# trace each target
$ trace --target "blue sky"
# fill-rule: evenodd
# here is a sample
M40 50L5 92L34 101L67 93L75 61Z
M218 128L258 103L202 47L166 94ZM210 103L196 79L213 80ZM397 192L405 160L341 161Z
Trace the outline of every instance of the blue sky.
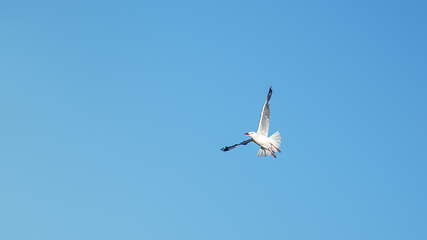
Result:
M0 122L0 239L373 239L427 239L427 206L426 102L427 57L426 3L422 1L139 1L73 1L68 3L53 1L17 1L2 4L0 12L0 104L2 111ZM256 131L262 106L270 84L272 88L270 132L281 131L283 143L277 159L256 157L258 146L252 143L225 153L218 149L246 139L245 132Z

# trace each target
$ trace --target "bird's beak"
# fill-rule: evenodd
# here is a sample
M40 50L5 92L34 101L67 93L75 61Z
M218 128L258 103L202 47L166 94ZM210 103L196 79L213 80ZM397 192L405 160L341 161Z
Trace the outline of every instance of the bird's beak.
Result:
M245 135L249 135L249 133L245 133Z

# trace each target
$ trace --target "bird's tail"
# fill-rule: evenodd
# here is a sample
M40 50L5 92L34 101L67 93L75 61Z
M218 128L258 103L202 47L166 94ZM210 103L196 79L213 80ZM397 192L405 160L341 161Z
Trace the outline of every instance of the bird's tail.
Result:
M276 148L279 149L281 142L281 137L279 132L278 131L269 137L271 143L277 148L272 147L269 149L273 152L275 152L277 151ZM271 154L271 153L268 149L264 148L261 147L257 155L257 156L261 157L270 156Z
M269 138L271 142L276 148L273 147L270 149L274 152L278 151L275 149L278 148L280 148L281 142L281 137L279 131L278 131L276 132L269 137Z

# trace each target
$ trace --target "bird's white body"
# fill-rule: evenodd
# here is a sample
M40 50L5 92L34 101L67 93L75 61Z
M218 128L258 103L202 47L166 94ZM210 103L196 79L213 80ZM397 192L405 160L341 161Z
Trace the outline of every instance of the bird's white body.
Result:
M250 132L249 135L255 143L264 148L270 148L271 146L271 142L269 138L261 134L258 134L254 132Z
M279 149L281 143L281 139L280 134L278 131L269 137L268 137L260 133L252 132L250 132L246 135L249 135L255 143L261 147L261 148L258 153L257 156L269 156L277 151L281 151Z

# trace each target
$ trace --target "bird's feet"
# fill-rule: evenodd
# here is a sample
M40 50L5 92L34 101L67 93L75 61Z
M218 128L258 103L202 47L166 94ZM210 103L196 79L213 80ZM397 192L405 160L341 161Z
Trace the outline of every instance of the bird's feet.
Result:
M280 154L281 152L281 150L277 148L272 144L271 144Z
M269 149L268 149L272 155L276 158L276 155Z

